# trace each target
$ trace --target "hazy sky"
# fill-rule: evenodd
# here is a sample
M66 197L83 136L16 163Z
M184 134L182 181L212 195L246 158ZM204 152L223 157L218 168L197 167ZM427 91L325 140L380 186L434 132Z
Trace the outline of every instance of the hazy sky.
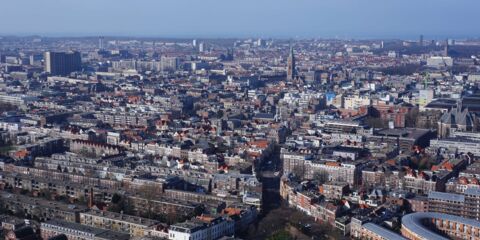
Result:
M366 38L387 37L412 38L424 33L426 39L434 37L480 37L480 0L3 0L0 5L0 34L36 34L58 36L87 36L104 35L178 37L344 37Z

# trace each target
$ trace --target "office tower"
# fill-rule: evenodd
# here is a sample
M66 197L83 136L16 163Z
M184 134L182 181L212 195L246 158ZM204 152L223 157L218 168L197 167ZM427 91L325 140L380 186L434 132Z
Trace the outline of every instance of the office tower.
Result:
M199 45L199 52L204 52L205 50L205 45L202 41Z
M291 47L289 56L287 62L287 80L290 81L294 79L296 74L295 63L295 58L293 50L293 48Z
M230 61L234 60L234 50L232 48L228 48L227 50L227 54L225 60Z
M445 41L444 55L443 53L444 57L448 57L449 46L448 39Z
M45 72L49 73L52 75L67 75L73 72L81 70L81 56L79 52L73 51L75 52L45 52L44 57L45 64L44 69L45 67Z
M422 35L420 35L419 44L419 46L423 46L424 44L424 36Z
M99 37L99 50L104 50L104 37L100 36L102 37Z
M257 46L260 47L264 47L266 45L266 41L260 38L259 38L256 43Z
M195 39L193 39L192 44L192 45L195 49L197 46L197 40Z
M178 58L174 57L170 57L162 56L160 60L161 66L161 71L174 71L178 69L179 62Z
M33 54L29 56L29 61L30 65L41 66L41 61L42 61L44 56L41 54Z

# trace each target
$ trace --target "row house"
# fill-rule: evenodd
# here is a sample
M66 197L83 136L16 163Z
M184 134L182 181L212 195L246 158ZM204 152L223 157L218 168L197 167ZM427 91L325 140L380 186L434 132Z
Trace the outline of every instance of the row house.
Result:
M0 192L1 197L0 201L2 208L15 214L22 215L27 218L31 218L38 219L41 221L45 221L53 219L58 219L70 222L79 222L80 213L85 211L88 209L86 207L77 205L69 204L65 204L60 202L52 201L20 195L10 193Z

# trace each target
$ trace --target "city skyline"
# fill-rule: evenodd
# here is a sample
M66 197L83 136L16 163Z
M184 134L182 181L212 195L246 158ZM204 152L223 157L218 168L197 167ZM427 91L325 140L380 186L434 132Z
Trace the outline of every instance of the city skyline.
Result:
M480 46L480 30L475 23L480 1L468 0L180 0L40 0L15 0L2 3L0 21L0 240L205 240L388 239L409 240L432 239L480 239Z
M328 1L315 1L305 0L293 2L286 0L275 1L269 0L258 2L251 0L225 3L218 0L210 0L199 2L186 0L162 1L143 0L140 4L132 2L105 0L101 1L61 2L52 0L40 1L23 0L3 3L3 13L0 17L0 35L38 35L54 37L69 37L105 35L106 36L139 36L143 37L208 38L258 37L269 38L389 38L414 39L422 33L428 39L455 38L474 38L480 36L480 30L472 27L475 11L480 6L478 2L465 0L455 1L446 0L438 1L429 0L418 2L412 0L383 2L379 0L374 0L367 3L355 0ZM22 10L23 17L18 17L18 9ZM27 9L25 5L32 6ZM10 23L15 19L15 24Z

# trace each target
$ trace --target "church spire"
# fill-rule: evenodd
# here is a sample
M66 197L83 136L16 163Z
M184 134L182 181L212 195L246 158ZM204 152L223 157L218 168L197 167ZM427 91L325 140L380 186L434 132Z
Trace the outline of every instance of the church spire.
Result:
M294 80L295 76L296 78L296 74L295 57L293 47L294 46L290 45L290 53L287 62L287 80L290 81Z

